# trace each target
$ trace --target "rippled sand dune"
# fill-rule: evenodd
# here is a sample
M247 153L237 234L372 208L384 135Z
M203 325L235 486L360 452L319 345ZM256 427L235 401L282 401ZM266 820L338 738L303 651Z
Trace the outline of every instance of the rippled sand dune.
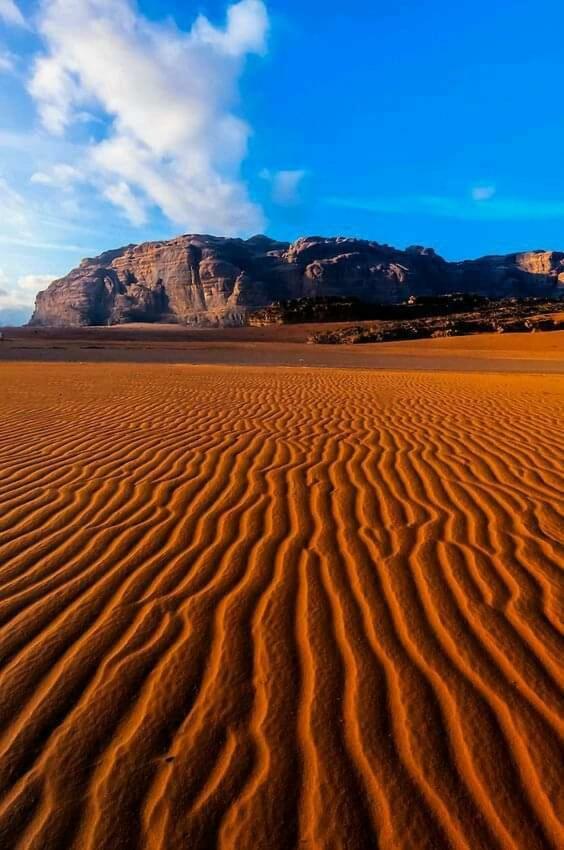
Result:
M0 446L0 847L30 850L208 850L432 850L557 850L563 846L563 506L562 378L552 375L385 373L340 370L132 364L26 364L2 365Z

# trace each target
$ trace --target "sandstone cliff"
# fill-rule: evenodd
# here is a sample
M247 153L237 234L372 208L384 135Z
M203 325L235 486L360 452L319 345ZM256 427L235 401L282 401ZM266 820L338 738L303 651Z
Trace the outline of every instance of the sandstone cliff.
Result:
M432 250L415 246L403 251L371 241L348 238L305 237L289 245L259 235L246 240L197 235L186 235L167 241L127 246L81 262L80 266L38 294L31 325L71 326L142 322L176 322L193 325L243 325L249 311L286 298L352 296L368 303L399 303L411 295L443 294L454 291L474 292L490 296L525 295L553 296L564 290L564 252L531 252L449 264Z

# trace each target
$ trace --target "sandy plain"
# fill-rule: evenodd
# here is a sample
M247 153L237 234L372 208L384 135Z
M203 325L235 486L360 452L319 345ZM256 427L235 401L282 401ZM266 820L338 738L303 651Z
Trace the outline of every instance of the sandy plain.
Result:
M206 338L191 343L128 330L105 341L100 332L11 339L0 348L0 500L0 847L30 850L208 850L432 850L558 850L564 842L563 549L564 474L562 333L463 339L319 351L300 340L220 339L205 354Z

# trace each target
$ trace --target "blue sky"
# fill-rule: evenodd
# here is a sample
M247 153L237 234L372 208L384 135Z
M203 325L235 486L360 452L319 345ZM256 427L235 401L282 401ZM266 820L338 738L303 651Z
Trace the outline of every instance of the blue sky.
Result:
M0 316L28 314L36 290L89 256L119 245L188 232L246 235L261 231L285 240L306 234L354 234L401 246L415 243L431 245L449 259L531 248L564 248L564 172L562 166L564 115L559 105L564 62L556 42L564 23L564 7L557 3L514 0L385 4L352 0L343 5L319 0L244 0L234 3L183 0L0 0Z

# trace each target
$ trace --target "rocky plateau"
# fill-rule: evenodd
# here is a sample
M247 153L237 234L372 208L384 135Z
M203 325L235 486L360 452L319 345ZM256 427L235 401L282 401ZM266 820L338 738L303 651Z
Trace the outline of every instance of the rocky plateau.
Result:
M83 260L79 266L38 294L30 325L39 326L70 327L138 322L170 322L193 326L231 326L247 324L251 313L283 299L351 297L368 304L400 304L412 296L441 295L454 292L471 293L495 298L516 297L540 297L557 298L564 294L564 252L534 251L448 263L431 249L415 246L402 250L372 241L343 237L303 237L292 243L280 242L261 235L246 240L202 235L184 235L170 240L131 245Z

